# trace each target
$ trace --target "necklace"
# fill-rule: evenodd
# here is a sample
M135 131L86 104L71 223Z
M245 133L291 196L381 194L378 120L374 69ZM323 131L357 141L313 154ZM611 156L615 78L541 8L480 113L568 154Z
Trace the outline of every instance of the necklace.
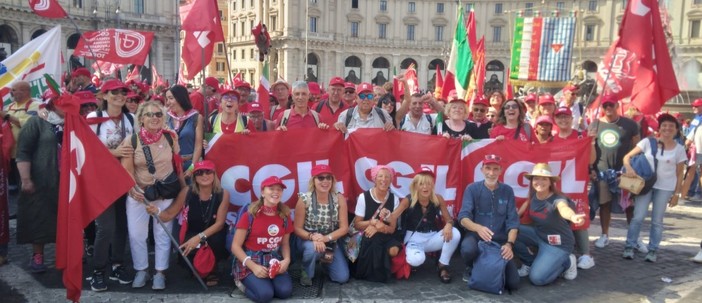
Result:
M375 201L380 202L386 201L388 197L389 193L390 192L386 193L385 197L381 200L378 199L374 193L375 188L372 188L370 191L371 196Z
M208 226L211 218L211 211L210 213L213 203L213 196L211 193L209 199L205 201L201 200L200 201L200 211L201 211L200 215L204 226ZM202 205L207 202L207 206L205 210L203 212L203 207Z

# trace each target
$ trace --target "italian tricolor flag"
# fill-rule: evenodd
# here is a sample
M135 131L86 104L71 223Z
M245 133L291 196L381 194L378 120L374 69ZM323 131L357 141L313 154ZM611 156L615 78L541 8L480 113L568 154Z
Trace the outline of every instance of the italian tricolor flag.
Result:
M517 17L512 50L510 73L510 78L515 80L536 81L570 81L570 70L573 46L575 23L575 17Z
M455 89L459 98L466 99L466 93L470 80L469 76L474 64L470 47L468 40L464 18L463 7L459 5L458 12L458 18L452 46L447 68L447 73L444 79L444 86L442 90L442 95L447 96L451 90Z

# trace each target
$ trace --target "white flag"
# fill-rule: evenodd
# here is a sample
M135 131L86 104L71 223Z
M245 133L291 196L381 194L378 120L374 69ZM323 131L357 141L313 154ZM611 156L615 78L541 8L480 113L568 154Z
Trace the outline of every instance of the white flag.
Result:
M30 82L32 97L39 97L48 87L43 76L46 72L59 82L62 70L61 39L61 27L57 26L40 36L30 41L10 56L0 63L0 98L5 105L11 102L10 97L11 85L18 80L24 80Z

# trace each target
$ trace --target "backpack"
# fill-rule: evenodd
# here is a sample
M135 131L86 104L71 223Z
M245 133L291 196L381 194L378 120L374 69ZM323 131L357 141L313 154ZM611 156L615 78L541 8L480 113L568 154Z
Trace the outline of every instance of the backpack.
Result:
M469 288L493 294L503 294L505 289L506 281L505 271L508 261L501 256L501 246L497 243L493 241L489 242L481 241L478 244L479 254L474 263L470 280L468 283Z
M173 148L173 138L171 137L171 133L164 131L163 134L165 137L171 148ZM137 134L135 131L132 135L131 140L131 144L134 150L137 146Z
M286 125L288 120L289 120L290 112L291 114L292 109L286 109L283 113L283 115L281 121L280 126L284 126ZM315 121L316 125L320 124L319 123L319 116L317 112L312 110L308 110L308 111L313 117Z
M354 107L355 108L350 108L347 110L345 122L345 126L348 127L353 117L353 113L356 108ZM386 122L386 119L381 108L377 107L372 107L379 116L383 124L387 123Z
M640 153L630 158L630 164L638 176L645 180L644 187L638 195L644 195L650 191L657 180L657 176L656 173L658 161L656 157L657 151L658 143L656 139L652 137L648 137L649 143L651 148L650 153L652 155L654 162L654 167L651 167L644 153Z
M229 230L226 236L226 248L231 251L233 240L236 230L236 226L241 218L245 215L250 216L248 209L251 203L247 203L241 207L237 212L236 219L232 223L229 228ZM245 239L246 240L250 234L255 216L250 218L246 234ZM288 225L288 219L287 217L283 219L283 230L286 230Z
M127 113L124 113L127 118L127 119L132 127L134 126L134 118L131 114ZM104 123L99 123L100 124L97 124L96 134L99 138L101 126ZM102 110L98 110L97 112L96 110L97 117L103 117L103 112Z

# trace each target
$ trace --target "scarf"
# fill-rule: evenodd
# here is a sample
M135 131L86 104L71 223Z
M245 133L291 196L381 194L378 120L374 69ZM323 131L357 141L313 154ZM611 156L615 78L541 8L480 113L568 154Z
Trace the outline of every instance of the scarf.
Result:
M193 109L190 110L183 115L179 117L172 111L168 111L168 115L169 115L173 122L173 128L175 129L179 129L182 122L186 121L189 118L196 114L198 114L197 110Z
M143 144L148 145L158 142L161 138L163 133L163 129L159 129L156 133L152 133L146 130L146 128L142 127L139 132L139 136L143 143Z

